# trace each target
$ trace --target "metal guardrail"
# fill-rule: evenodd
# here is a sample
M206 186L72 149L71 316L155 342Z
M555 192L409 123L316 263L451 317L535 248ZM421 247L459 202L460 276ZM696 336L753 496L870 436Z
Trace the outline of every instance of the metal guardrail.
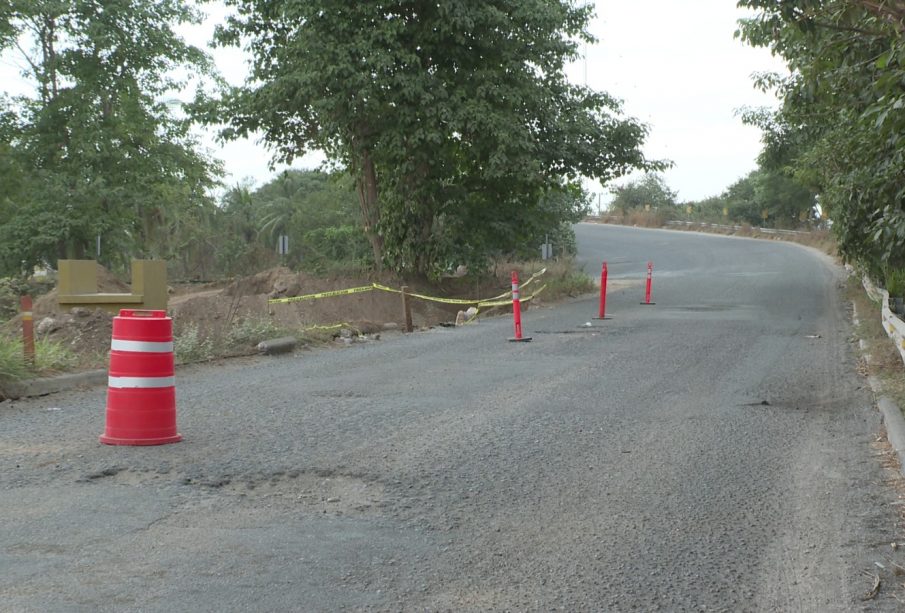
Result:
M737 231L742 230L744 226L734 225L710 224L709 223L686 221L668 221L665 225L708 228ZM770 228L756 227L750 229L764 234L785 235L806 235L810 232Z

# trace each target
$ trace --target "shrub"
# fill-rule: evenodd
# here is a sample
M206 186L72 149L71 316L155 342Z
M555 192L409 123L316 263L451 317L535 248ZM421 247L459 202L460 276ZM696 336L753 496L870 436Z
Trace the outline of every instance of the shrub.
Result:
M885 286L890 295L894 297L901 297L905 296L905 269L897 268L888 268L885 272Z
M187 363L211 360L214 356L214 344L212 339L202 334L197 325L191 323L183 326L178 334L174 336L174 350L177 363Z

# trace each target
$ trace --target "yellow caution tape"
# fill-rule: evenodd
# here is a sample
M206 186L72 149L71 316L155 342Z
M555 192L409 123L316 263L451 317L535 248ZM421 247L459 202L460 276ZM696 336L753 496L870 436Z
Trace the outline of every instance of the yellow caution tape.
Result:
M512 303L511 298L506 300L502 300L485 302L478 303L478 308L488 308L498 306L506 306ZM520 299L520 303L525 303L530 301L546 289L547 285L545 284L530 296Z
M377 290L393 293L402 294L401 290L375 283L370 285L354 288L316 293L292 297L271 299L267 302L273 304L280 303L285 304L299 301L310 300L360 293ZM510 292L505 292L497 296L487 299L462 299L442 298L407 292L408 296L424 300L449 304L487 306L501 306L509 303ZM545 273L547 269L545 268L534 274L524 283L520 284L520 288L524 288ZM529 301L530 297L522 300L522 302Z
M303 331L318 330L330 330L339 329L345 327L350 328L354 328L351 324L345 323L338 323L340 324L326 325L315 325L304 328L303 327Z
M480 300L468 299L460 299L442 298L407 292L406 295L410 297L436 302L451 304L470 305L476 304ZM402 293L401 290L396 289L377 284L372 285L376 289L393 293Z
M373 291L376 288L372 285L354 288L330 291L286 298L270 299L268 303L289 303L298 301L319 299L337 296Z

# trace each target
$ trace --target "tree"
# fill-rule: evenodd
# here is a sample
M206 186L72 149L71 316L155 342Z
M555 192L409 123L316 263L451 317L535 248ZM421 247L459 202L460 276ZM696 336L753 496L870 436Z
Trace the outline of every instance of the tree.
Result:
M739 35L752 45L768 47L787 61L791 76L761 75L760 86L776 89L784 101L778 113L750 112L745 118L764 129L765 150L760 160L770 168L790 168L796 176L820 195L822 206L831 214L841 251L848 259L860 261L877 273L886 264L905 265L905 184L901 181L905 173L905 5L899 0L880 2L872 0L746 0L738 4L758 10L757 16L742 22Z
M324 0L297 2L286 0L228 0L239 12L216 36L221 44L244 45L253 58L248 85L229 92L218 102L200 101L195 110L213 124L227 116L225 139L261 131L279 161L290 161L308 150L319 149L354 178L364 227L376 264L386 261L399 271L436 272L451 257L478 263L527 211L540 211L546 193L570 188L580 175L609 180L636 168L659 168L639 152L646 128L621 116L620 104L613 97L569 84L563 73L565 63L577 57L578 41L592 39L585 29L592 9L557 0L508 0L432 2L403 0L338 4Z
M615 209L627 210L641 208L649 205L653 208L671 208L676 206L677 193L669 189L662 176L655 173L647 173L640 179L631 181L624 185L610 188L615 197L611 205Z
M814 194L805 186L794 178L775 170L758 168L729 186L721 195L709 198L691 205L697 209L699 217L712 219L722 217L724 209L729 220L736 223L746 223L759 226L797 227L803 219L810 218L816 203ZM768 218L762 217L765 211Z
M11 0L0 9L0 49L18 52L27 66L26 77L35 84L34 94L9 100L0 147L15 158L24 178L14 198L5 203L7 215L0 227L0 267L7 272L26 271L41 261L53 262L57 257L83 257L92 253L96 237L101 236L105 252L126 261L130 255L167 256L184 246L190 230L178 217L197 218L210 213L214 203L207 194L217 169L214 163L197 153L186 122L175 119L162 99L183 84L171 76L179 68L209 73L210 63L200 50L184 43L174 31L174 26L200 19L192 4L177 0L110 0L102 3L90 0Z

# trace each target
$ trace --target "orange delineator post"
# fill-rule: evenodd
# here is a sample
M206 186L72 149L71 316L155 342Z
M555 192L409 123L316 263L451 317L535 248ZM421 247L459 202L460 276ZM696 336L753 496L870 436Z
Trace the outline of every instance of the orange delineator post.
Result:
M30 295L25 295L20 298L20 309L22 317L23 345L24 361L29 365L34 366L35 362L35 348L34 335L33 312L33 303Z
M172 319L162 310L151 311L124 309L113 320L105 430L99 442L110 445L124 445L145 446L179 442L182 438L176 426L175 381L175 365L172 326Z
M599 316L593 319L604 320L611 318L605 315L606 304L607 282L608 276L608 268L607 263L605 260L602 264L600 300L599 305Z
M520 299L519 280L517 271L513 271L511 274L513 308L514 330L516 335L508 340L511 342L528 342L533 339L530 337L523 337L522 332Z
M652 276L653 263L650 260L647 265L647 275L646 284L645 301L640 304L644 305L654 305L655 303L651 302Z

